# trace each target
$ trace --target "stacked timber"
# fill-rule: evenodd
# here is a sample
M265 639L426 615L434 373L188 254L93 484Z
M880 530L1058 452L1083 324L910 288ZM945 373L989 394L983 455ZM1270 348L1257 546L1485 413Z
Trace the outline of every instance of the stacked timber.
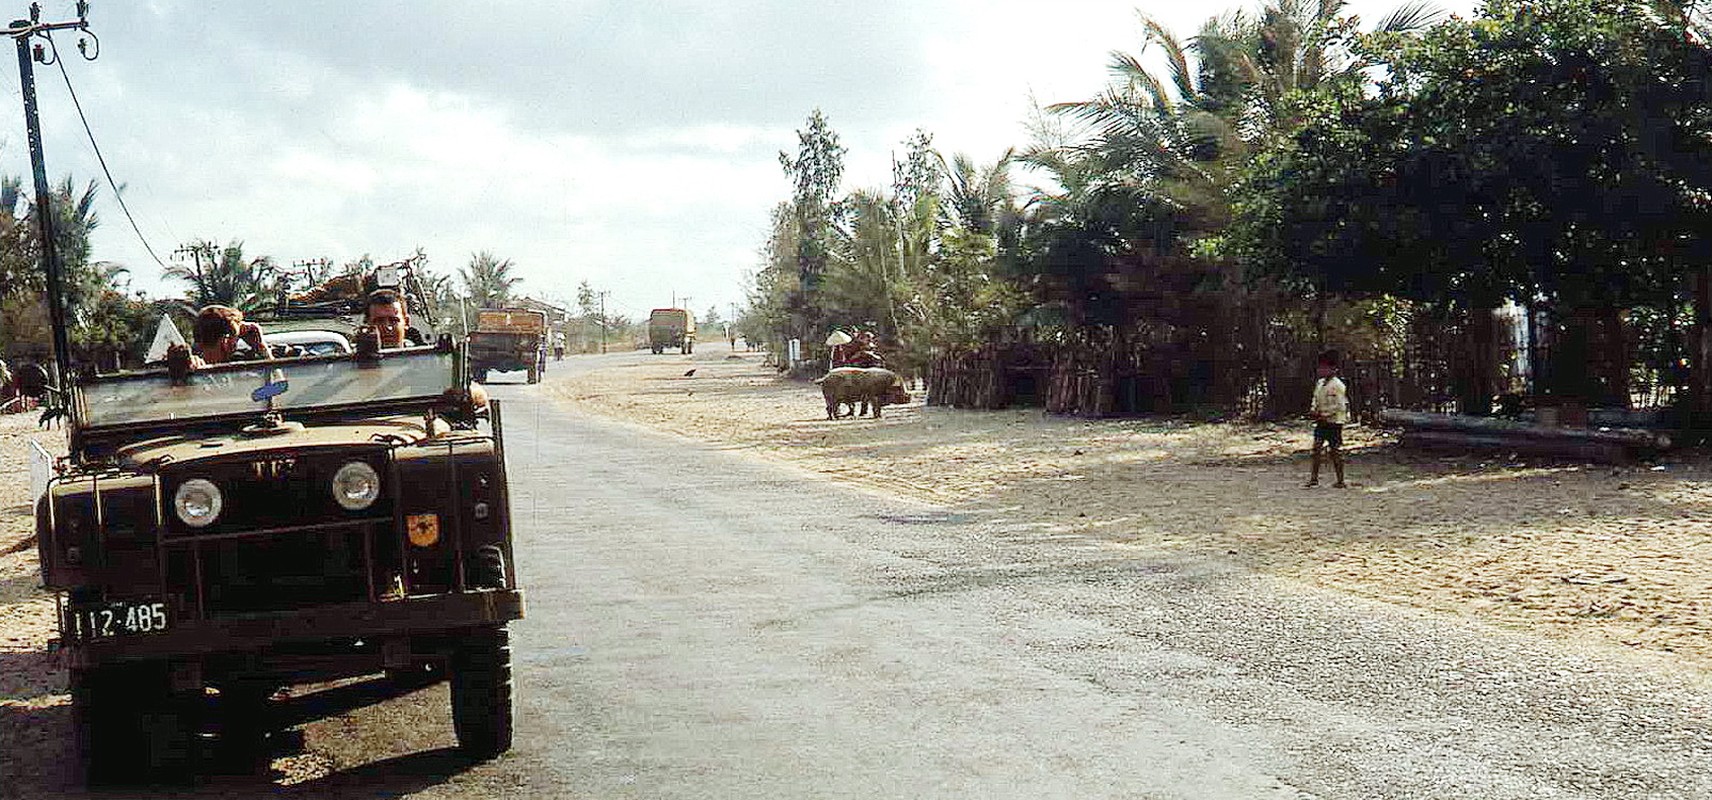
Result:
M1672 446L1671 436L1663 432L1633 428L1588 428L1533 424L1519 421L1462 415L1385 409L1380 414L1381 423L1404 428L1400 443L1406 446L1441 449L1484 450L1575 458L1614 464L1668 449Z
M984 351L941 355L933 359L928 374L928 404L970 409L1000 409L1009 405L1008 388L1002 378L1002 365L996 353Z
M1090 366L1079 363L1076 359L1065 357L1055 363L1049 376L1046 397L1046 410L1051 413L1096 417L1106 416L1109 412L1111 404L1111 381L1109 375Z

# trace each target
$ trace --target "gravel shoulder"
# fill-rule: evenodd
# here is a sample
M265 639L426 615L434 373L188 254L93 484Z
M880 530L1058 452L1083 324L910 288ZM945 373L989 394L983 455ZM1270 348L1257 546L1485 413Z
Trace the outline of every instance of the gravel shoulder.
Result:
M689 357L671 355L549 378L546 388L571 407L778 460L859 484L1053 533L1089 535L1164 555L1215 557L1263 574L1411 608L1430 610L1556 639L1648 655L1659 665L1702 674L1712 663L1712 465L1702 454L1676 454L1655 463L1617 467L1538 459L1428 454L1401 449L1385 432L1355 427L1346 436L1351 489L1306 488L1308 425L1196 423L1170 417L1095 421L1046 415L1037 410L982 412L925 407L920 400L886 410L882 419L826 420L817 386L778 377L760 355L710 347Z

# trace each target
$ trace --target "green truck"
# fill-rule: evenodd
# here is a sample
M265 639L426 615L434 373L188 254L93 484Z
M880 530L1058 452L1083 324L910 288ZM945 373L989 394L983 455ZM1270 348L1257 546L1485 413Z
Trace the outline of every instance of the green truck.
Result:
M527 383L538 383L546 368L550 334L546 314L536 310L513 308L479 310L475 329L469 333L469 356L474 379L479 382L485 381L490 371L512 372L521 370L527 372Z
M652 309L648 324L649 342L651 350L654 354L660 354L667 348L678 348L683 355L693 352L696 331L694 316L685 309L673 308Z

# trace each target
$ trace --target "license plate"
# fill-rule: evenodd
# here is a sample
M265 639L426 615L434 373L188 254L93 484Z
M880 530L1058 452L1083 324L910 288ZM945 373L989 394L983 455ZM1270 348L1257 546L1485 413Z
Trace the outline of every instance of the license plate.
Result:
M77 606L70 610L72 635L79 640L93 640L162 632L168 629L170 623L166 603L150 601L136 602L121 601L102 604Z

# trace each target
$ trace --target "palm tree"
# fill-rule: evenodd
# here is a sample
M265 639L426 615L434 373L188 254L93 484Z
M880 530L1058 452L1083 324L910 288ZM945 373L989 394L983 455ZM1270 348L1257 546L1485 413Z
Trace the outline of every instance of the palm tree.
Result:
M1220 164L1238 161L1254 143L1284 126L1289 95L1363 68L1343 43L1351 20L1343 16L1346 0L1272 0L1254 19L1240 12L1209 19L1187 45L1152 17L1141 15L1145 35L1143 51L1151 45L1162 49L1168 74L1163 80L1143 66L1140 53L1112 52L1109 70L1113 78L1107 90L1093 99L1052 105L1047 110L1083 122L1091 136L1076 146L1112 174L1139 181L1158 180L1222 185ZM1429 0L1412 0L1385 17L1373 30L1380 32L1410 32L1426 27L1443 15Z
M496 307L508 304L512 290L522 279L512 274L514 263L509 259L499 259L490 250L473 254L467 267L460 269L459 276L465 287L467 296L471 303L478 308Z
M846 213L833 231L833 241L821 290L823 306L845 317L840 323L883 322L882 336L895 337L898 332L896 305L910 276L918 275L928 250L926 237L932 237L931 214L926 231L908 224L917 218L898 201L873 190L856 190L842 201ZM917 199L916 206L932 207L933 195L926 194Z
M232 240L223 249L210 240L200 240L181 246L176 252L181 262L163 271L163 278L185 281L190 284L189 301L198 307L214 304L225 305L247 311L254 310L273 302L271 281L275 272L275 263L271 256L245 257L242 240ZM181 260L187 256L191 259L188 265Z
M967 154L956 154L947 172L949 187L941 209L943 220L946 225L985 235L996 235L1005 217L1012 213L1012 190L1008 168L1015 157L1015 150L1007 150L992 166L979 169Z

